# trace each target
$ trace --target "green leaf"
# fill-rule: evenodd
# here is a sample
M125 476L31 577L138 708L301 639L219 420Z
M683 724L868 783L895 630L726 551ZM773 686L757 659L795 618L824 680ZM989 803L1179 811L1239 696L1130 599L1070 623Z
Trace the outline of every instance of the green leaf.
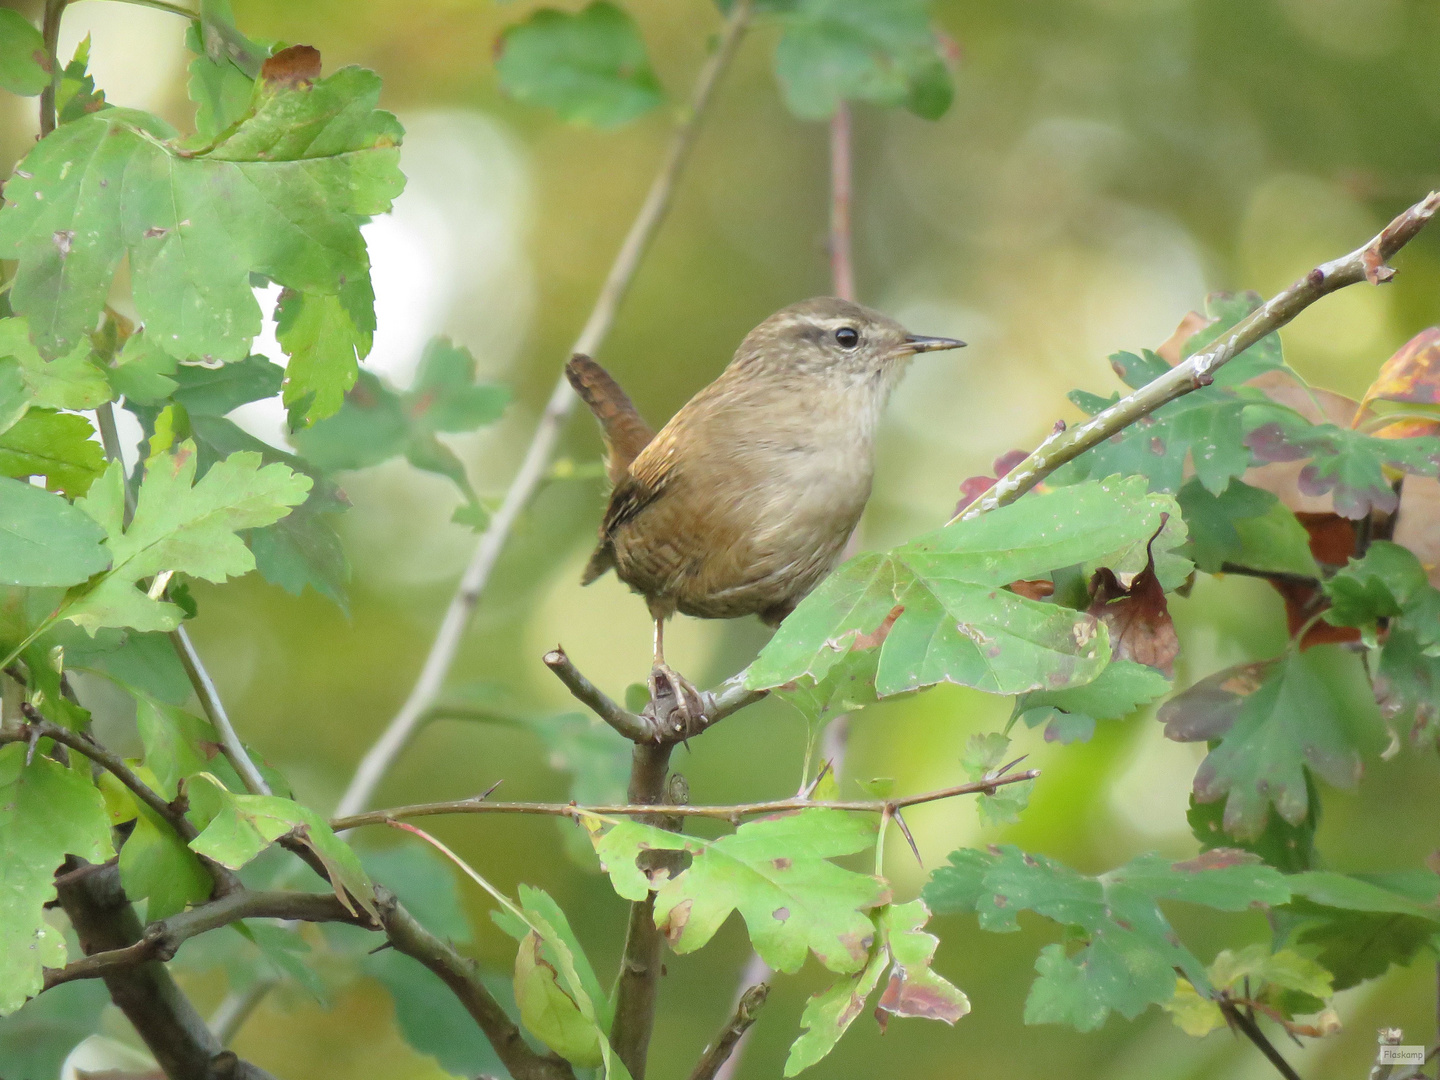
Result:
M1331 424L1313 424L1293 411L1271 403L1251 405L1245 415L1245 442L1259 462L1277 462L1309 459L1298 477L1299 492L1313 497L1331 492L1336 513L1359 521L1374 512L1393 513L1399 506L1399 497L1384 473L1386 467L1430 477L1440 474L1440 437L1381 438Z
M369 372L362 373L338 413L293 436L298 449L308 460L327 472L364 468L403 454L415 467L451 478L476 511L480 504L459 459L435 437L439 434L468 432L499 419L510 398L505 386L476 381L475 362L468 351L443 338L434 338L426 347L412 388L400 394Z
M91 39L88 33L78 45L71 61L65 66L56 97L57 117L60 124L64 124L109 107L106 103L104 93L96 88L93 78L88 71L88 64Z
M173 372L176 385L170 396L186 409L192 419L199 417L221 417L243 404L272 397L280 392L286 371L262 356L250 355L241 360L214 367L183 365Z
M291 833L321 861L338 898L353 914L362 911L378 924L373 885L353 850L335 835L324 818L306 806L278 796L232 793L210 774L201 774L206 782L202 787L217 799L218 807L205 829L190 844L192 850L236 870L247 864L278 838Z
M876 911L876 942L867 965L856 974L842 978L808 1000L800 1022L805 1031L791 1046L783 1075L792 1077L826 1056L862 1010L889 965L890 977L874 1013L883 1033L890 1017L915 1017L941 1020L952 1025L970 1010L966 995L930 968L939 939L922 930L931 913L921 899L901 905L889 905Z
M1154 669L1132 661L1114 660L1090 683L1055 691L1037 690L1018 696L1013 714L1032 728L1045 724L1045 740L1066 743L1088 740L1093 734L1096 720L1121 720L1142 706L1158 699L1170 690L1170 681Z
M129 687L124 687L136 701L136 717L138 732L145 751L145 763L154 776L155 790L168 800L176 798L181 780L205 771L220 748L219 738L210 722L175 706L152 698Z
M862 1012L866 1002L877 986L888 959L883 950L875 949L865 966L854 974L838 979L827 989L811 996L806 1003L800 1022L803 1032L792 1045L785 1063L783 1075L790 1078L821 1060L833 1049L850 1025Z
M1206 313L1212 321L1193 335L1185 345L1183 353L1187 358L1209 346L1224 336L1238 323L1261 305L1263 299L1257 292L1246 291L1238 293L1216 292L1206 297ZM1271 332L1215 372L1215 384L1222 387L1236 386L1266 372L1286 367L1279 332Z
M191 24L186 37L187 48L198 54L189 66L188 94L197 107L195 122L197 133L208 138L213 138L243 119L249 111L254 91L254 78L271 50L248 39L236 29L228 0L205 0L201 7L199 22Z
M0 475L16 478L45 476L48 490L58 491L72 498L85 494L92 481L104 471L105 461L103 448L91 438L95 429L83 416L40 409L32 409L15 424L0 434Z
M1296 899L1278 911L1288 941L1314 955L1315 960L1333 975L1334 990L1342 990L1384 974L1391 965L1408 965L1422 950L1440 951L1440 908L1435 907L1440 878L1432 872L1419 871L1412 880L1400 880L1398 875L1385 880L1326 872L1303 873L1292 878Z
M10 301L18 313L28 316L35 344L47 358L72 351L95 323L122 258L129 261L134 302L151 341L177 357L241 360L261 326L260 309L251 289L251 272L307 293L334 295L368 281L369 265L357 218L386 211L404 183L397 166L400 128L392 115L373 109L379 93L378 76L358 68L345 68L324 79L262 95L253 114L210 149L185 150L162 120L130 109L107 109L63 125L31 150L5 189L7 204L0 212L0 257L19 259Z
M214 886L213 880L183 840L148 808L141 806L134 828L124 842L119 852L119 871L126 896L132 900L147 899L145 915L147 923L166 918L208 898Z
M634 21L625 11L606 0L596 0L575 14L542 7L523 22L508 27L499 38L495 64L502 88L520 102L552 109L565 121L605 128L619 126L657 107L663 100L663 93L651 68L644 45Z
M707 943L734 909L741 913L757 953L775 970L798 971L809 950L830 970L848 974L865 966L874 928L865 912L889 901L889 888L882 879L844 869L827 860L865 850L875 842L877 823L871 816L817 809L744 823L732 834L713 840L680 835L626 820L595 836L596 850L618 894L639 901L655 888L655 922L678 954L693 952ZM641 871L636 858L651 850L689 851L693 857L690 866L673 877L667 869Z
M93 979L62 984L27 1002L20 1011L0 1020L0 1075L17 1079L58 1077L64 1061L79 1042L98 1031L102 1012L110 999L102 980Z
M1001 732L971 735L960 763L973 783L994 778L1006 760L1011 740ZM976 808L983 825L1009 824L1018 821L1021 813L1027 806L1033 790L1033 779L1003 786L992 793L980 795Z
M123 526L123 473L116 462L79 505L106 530L112 569L68 605L62 615L91 632L102 626L126 626L142 630L172 630L180 624L181 610L173 604L150 598L136 587L140 580L170 570L218 583L254 569L255 559L236 532L273 523L304 499L312 483L280 463L262 466L259 453L239 452L212 466L202 479L192 485L196 469L196 446L187 440L174 454L152 459L139 489L134 516L128 528Z
M1207 490L1198 480L1190 480L1177 494L1191 541L1185 552L1203 571L1219 574L1226 561L1257 570L1300 574L1320 578L1320 572L1309 547L1308 534L1293 513L1272 494L1234 479L1218 496Z
M1357 730L1319 668L1346 664L1344 652L1322 647L1268 661L1239 665L1214 674L1167 702L1157 713L1168 738L1181 742L1218 741L1198 770L1193 786L1197 802L1212 802L1228 796L1223 819L1224 830L1241 839L1258 839L1265 827L1268 805L1272 804L1283 819L1296 826L1306 818L1309 806L1305 773L1307 768L1337 787L1352 787L1358 781L1361 768Z
M1309 1006L1327 1003L1332 996L1331 973L1313 960L1287 949L1272 952L1267 945L1256 943L1239 950L1222 950L1207 969L1212 987L1254 1001L1265 1002L1287 1019L1293 1018L1294 1011L1286 1006L1297 1000ZM1174 998L1161 1004L1188 1035L1200 1037L1227 1024L1217 1002L1201 996L1187 981L1179 980ZM1319 1011L1314 1008L1304 1008L1301 1012Z
M1112 1010L1132 1019L1148 1006L1173 997L1177 969L1204 993L1209 991L1209 980L1199 959L1180 942L1156 901L1178 900L1228 911L1285 903L1292 895L1283 875L1244 852L1216 849L1188 862L1173 863L1149 853L1099 877L1085 876L1043 855L1028 854L1009 844L987 850L961 849L950 854L949 865L935 870L922 895L936 913L976 910L983 930L1017 931L1019 911L1033 911L1073 929L1084 943L1073 954L1063 943L1045 946L1035 964L1038 975L1025 1006L1025 1023L1066 1023L1084 1032L1099 1027Z
M931 24L928 0L894 0L880 5L869 0L798 0L784 16L785 31L775 51L775 68L787 106L799 118L828 119L844 100L864 101L885 107L904 106L926 119L937 119L949 108L954 91Z
M24 318L0 318L0 358L10 357L16 362L31 406L76 411L91 410L113 397L105 373L97 363L89 339L83 340L69 353L53 360L44 359L30 341L29 325Z
M160 405L168 400L180 384L174 377L179 362L152 342L142 330L132 334L125 342L106 373L114 393L125 398L127 406L144 405Z
M366 278L364 303L347 303L345 296L301 292L289 289L282 292L276 314L278 341L290 359L285 375L283 400L290 412L290 427L296 430L338 412L357 377L359 361L369 354L373 336L373 298ZM351 309L370 313L366 324L358 326Z
M1390 541L1376 540L1371 542L1362 558L1353 559L1324 584L1324 590L1331 603L1326 620L1339 626L1373 627L1377 620L1403 616L1407 625L1416 633L1419 643L1426 647L1440 643L1440 591L1429 584L1425 569L1412 551Z
M50 64L40 31L18 12L10 9L0 9L0 86L12 93L24 96L39 95L50 83Z
M0 1015L12 1013L43 987L42 967L62 967L66 959L64 936L46 922L42 906L56 898L53 875L68 854L99 864L113 855L109 823L99 791L79 774L40 754L26 765L27 746L19 742L0 747L0 879L6 883L0 894Z
M527 1029L555 1052L577 1064L592 1067L603 1064L602 1040L610 1022L606 998L562 911L544 891L524 885L520 886L520 900L527 917L553 929L556 938L548 940L521 923L526 932L521 936L514 971L514 988L521 1019ZM557 950L563 948L569 952L577 975L596 1013L592 1023L563 985Z
M1264 828L1256 838L1241 838L1225 830L1224 819L1225 804L1220 801L1201 803L1191 792L1187 817L1192 833L1200 843L1203 851L1218 848L1237 848L1256 854L1268 864L1286 873L1294 873L1310 869L1316 860L1314 837L1322 807L1318 789L1313 779L1306 775L1309 810L1298 824L1292 824L1278 815L1267 815Z
M366 956L362 963L363 970L384 985L394 1002L396 1023L407 1043L418 1052L433 1057L442 1069L454 1076L505 1076L504 1067L482 1031L457 997L435 975L414 959L393 949L386 949ZM428 929L436 929L422 919Z
M6 431L21 418L30 406L30 396L19 363L12 357L2 357L0 361L0 432Z
M0 477L0 585L51 586L76 584L105 569L110 564L110 555L101 544L106 532L82 512L61 497L20 481Z
M1084 683L1096 677L1110 658L1107 630L1091 615L1025 598L1004 588L1011 581L1035 579L1072 564L1143 551L1166 515L1179 524L1179 510L1171 498L1146 493L1143 477L1089 483L1030 497L977 518L954 523L884 554L864 554L841 567L812 592L783 624L747 672L747 686L768 689L801 679L816 684L854 648L880 650L874 690L881 697L948 681L1004 695Z
M1380 654L1373 685L1382 714L1388 723L1400 722L1409 726L1411 741L1418 746L1440 742L1440 656L1433 655L1422 645L1419 634L1404 620L1392 625Z
M61 622L38 639L36 645L48 648L61 646L65 667L83 669L103 675L130 690L137 690L157 701L172 705L184 704L191 697L192 686L176 654L173 644L167 634L103 629L92 638L73 623Z

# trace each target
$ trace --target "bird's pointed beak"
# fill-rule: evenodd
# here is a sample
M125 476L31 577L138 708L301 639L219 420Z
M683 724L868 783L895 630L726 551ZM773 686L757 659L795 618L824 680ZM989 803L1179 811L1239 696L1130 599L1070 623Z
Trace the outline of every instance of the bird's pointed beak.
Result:
M907 335L905 342L908 350L914 353L919 353L954 349L963 347L967 344L962 341L955 339L917 335Z

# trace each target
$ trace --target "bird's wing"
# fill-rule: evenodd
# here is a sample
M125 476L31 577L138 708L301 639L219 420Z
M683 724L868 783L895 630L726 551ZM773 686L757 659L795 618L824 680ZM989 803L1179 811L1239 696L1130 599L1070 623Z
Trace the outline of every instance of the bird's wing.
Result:
M606 467L609 479L618 489L628 474L630 465L652 440L655 433L640 415L629 397L607 371L588 356L576 353L564 369L569 382L600 423L607 451Z

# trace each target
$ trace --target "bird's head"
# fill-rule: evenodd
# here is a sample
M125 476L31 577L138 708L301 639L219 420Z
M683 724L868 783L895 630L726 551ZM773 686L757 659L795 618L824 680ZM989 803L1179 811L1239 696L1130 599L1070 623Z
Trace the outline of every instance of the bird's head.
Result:
M737 351L733 365L749 377L774 378L788 383L823 382L866 383L886 393L900 377L908 361L917 353L958 348L966 344L958 340L912 334L892 318L858 304L834 297L818 297L783 308L752 329Z

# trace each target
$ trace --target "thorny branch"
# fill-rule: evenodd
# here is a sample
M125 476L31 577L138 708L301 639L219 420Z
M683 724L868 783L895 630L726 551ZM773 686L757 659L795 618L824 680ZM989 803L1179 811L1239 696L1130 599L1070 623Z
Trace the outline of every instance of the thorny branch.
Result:
M512 528L542 481L555 445L577 399L563 373L553 390L521 466L466 567L419 676L405 703L364 757L335 812L343 817L367 807L374 790L433 705L458 651L462 637ZM748 24L752 0L737 0L730 9L717 46L698 76L685 117L675 131L653 183L613 263L585 325L570 352L595 356L607 334L644 254L664 218L683 167L718 80L732 58Z
M813 801L802 797L740 804L693 805L671 808L670 816L712 818L738 823L744 817L790 812L815 808L870 813L891 813L912 806L973 794L989 795L1004 786L1037 778L1041 770L1033 769L1023 772L993 777L980 781L887 800ZM478 798L472 799L412 805L374 811L332 820L331 827L338 831L420 817L478 813L520 814L580 818L586 815L611 816L642 816L655 814L654 803L636 803L584 806L575 803L513 802L493 802Z
M1060 428L952 521L972 518L1017 500L1059 467L1164 405L1212 382L1214 371L1257 342L1292 321L1303 310L1326 295L1363 280L1380 285L1395 275L1387 262L1420 231L1440 207L1440 192L1433 192L1397 216L1383 231L1359 249L1315 268L1239 322L1224 337L1085 422L1069 429Z

